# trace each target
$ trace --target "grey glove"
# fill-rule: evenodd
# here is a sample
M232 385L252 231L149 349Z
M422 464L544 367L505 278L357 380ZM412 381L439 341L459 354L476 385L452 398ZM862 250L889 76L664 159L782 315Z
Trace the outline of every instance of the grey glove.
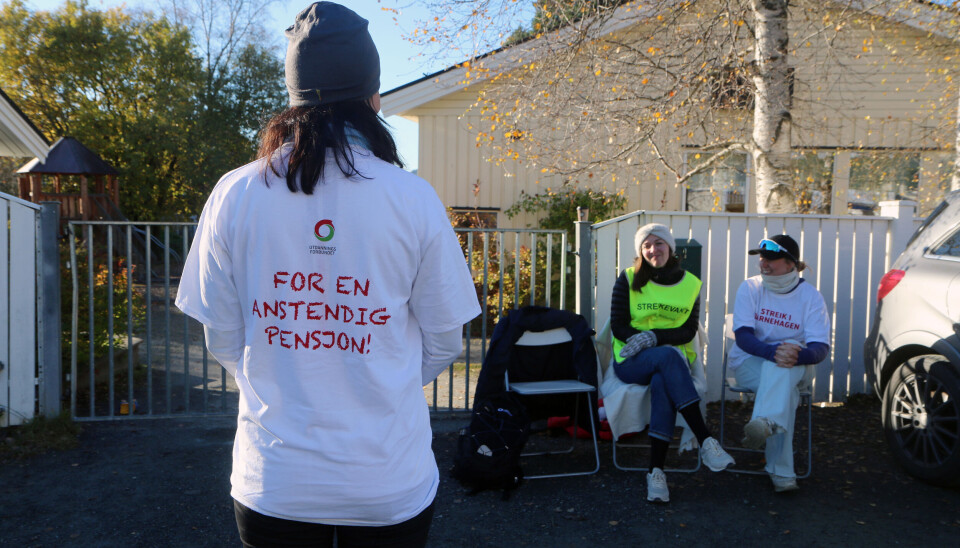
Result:
M629 358L635 355L644 349L656 346L657 342L656 335L651 331L643 331L628 338L624 346L619 353L621 358Z

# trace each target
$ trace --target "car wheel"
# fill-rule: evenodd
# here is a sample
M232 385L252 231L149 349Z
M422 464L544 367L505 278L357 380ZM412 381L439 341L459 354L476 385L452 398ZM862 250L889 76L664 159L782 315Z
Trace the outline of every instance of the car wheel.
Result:
M960 377L945 357L937 355L923 355L912 358L898 367L885 387L883 402L883 425L887 441L897 459L912 475L929 482L950 482L960 477Z

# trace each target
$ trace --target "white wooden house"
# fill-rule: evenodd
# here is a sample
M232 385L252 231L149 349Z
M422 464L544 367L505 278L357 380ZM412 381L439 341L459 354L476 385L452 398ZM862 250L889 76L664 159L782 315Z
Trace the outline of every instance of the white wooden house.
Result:
M943 19L943 9L918 0L894 15L877 16L885 2L865 0L837 0L835 7L847 14L842 32L837 32L832 49L809 37L810 22L790 16L791 63L795 76L792 141L797 176L816 184L811 212L830 214L873 214L873 206L883 200L903 198L918 201L921 214L933 207L949 184L956 134L958 54L955 29L932 32L930 22ZM490 81L467 81L465 67L457 65L383 93L382 107L384 115L399 115L419 123L419 174L433 184L448 208L486 211L500 227L522 227L536 223L530 216L509 219L501 213L526 193L536 194L564 183L521 158L493 163L491 149L477 144L484 117L473 106ZM578 182L581 186L622 192L629 198L626 210L703 211L754 211L755 197L748 155L732 154L717 168L694 177L685 185L677 185L674 175L662 167L618 168L623 172ZM703 160L700 148L707 138L664 133L661 146L682 167ZM508 70L537 56L537 39L485 55L486 66ZM725 123L706 130L727 133L726 137L745 138L752 129L752 110L732 108L725 113ZM656 20L638 18L635 12L612 18L603 31L631 36ZM862 16L849 17L850 11L860 9Z
M46 157L49 145L41 133L10 99L4 92L0 89L0 156L11 157L36 157L43 161Z

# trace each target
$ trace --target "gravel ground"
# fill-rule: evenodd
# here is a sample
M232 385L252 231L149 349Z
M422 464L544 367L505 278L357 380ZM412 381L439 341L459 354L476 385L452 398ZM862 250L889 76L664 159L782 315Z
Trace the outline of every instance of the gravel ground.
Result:
M642 545L647 543L728 546L937 545L955 545L960 537L960 489L927 485L911 478L896 465L883 442L879 422L879 401L861 396L847 405L814 409L815 462L812 478L801 481L799 493L774 495L767 477L705 471L668 474L672 501L669 505L646 504L643 473L621 471L613 467L609 442L601 444L601 472L588 477L528 480L504 502L497 491L470 496L446 474L452 464L457 430L467 422L462 419L436 418L434 447L442 477L430 546L575 546ZM235 420L223 417L200 419L149 419L118 422L84 423L78 447L0 464L0 546L119 546L238 546L229 493L229 460ZM593 454L582 441L573 456L575 466L587 466ZM733 424L743 424L749 410L735 405ZM710 405L707 419L716 430L718 407ZM542 462L526 462L528 475L544 470ZM530 443L554 443L555 438Z

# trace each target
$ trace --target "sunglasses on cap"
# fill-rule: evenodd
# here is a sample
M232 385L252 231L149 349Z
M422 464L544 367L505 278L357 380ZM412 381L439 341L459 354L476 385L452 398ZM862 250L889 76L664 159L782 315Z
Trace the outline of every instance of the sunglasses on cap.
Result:
M759 249L776 253L783 253L796 263L797 259L785 248L776 242L772 240L768 239L763 239L759 242L758 247Z

